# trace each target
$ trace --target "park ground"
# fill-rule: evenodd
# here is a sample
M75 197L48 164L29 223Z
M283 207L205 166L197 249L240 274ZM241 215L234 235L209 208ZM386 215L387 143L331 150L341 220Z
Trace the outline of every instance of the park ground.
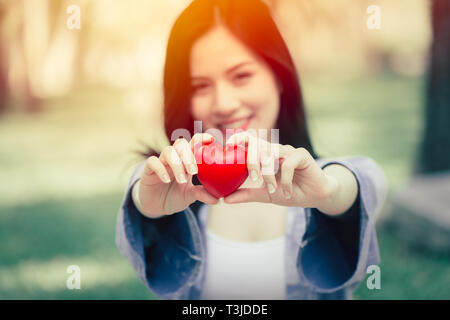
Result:
M0 120L0 299L155 299L115 246L115 228L117 212L123 197L126 184L134 165L140 159L133 154L139 137L133 130L134 125L122 90L91 87L79 87L67 96L46 101L43 112L33 114L5 113ZM318 154L328 157L350 155L363 155L373 158L383 169L389 182L389 201L394 191L409 181L420 143L424 82L423 78L408 78L385 75L370 78L342 80L330 79L313 79L305 81L303 88L313 142ZM369 290L364 279L354 294L354 299L415 299L450 298L450 255L416 248L407 244L392 231L379 224L377 230L381 259L381 290ZM80 290L68 290L66 286L68 265L79 265L82 273Z

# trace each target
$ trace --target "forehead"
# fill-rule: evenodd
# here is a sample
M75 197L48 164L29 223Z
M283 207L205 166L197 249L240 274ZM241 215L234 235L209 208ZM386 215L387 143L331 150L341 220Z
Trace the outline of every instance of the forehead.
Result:
M248 62L259 63L257 57L230 32L229 30L222 26L217 26L210 30L196 41L192 47L190 57L190 67L192 77L221 73L234 66L243 62Z

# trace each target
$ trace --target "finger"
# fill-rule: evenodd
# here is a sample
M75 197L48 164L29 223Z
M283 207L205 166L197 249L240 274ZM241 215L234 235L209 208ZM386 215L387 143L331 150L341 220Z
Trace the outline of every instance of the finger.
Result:
M210 205L217 204L219 200L219 199L210 194L204 187L205 186L197 185L190 185L187 191L189 195L189 203L196 201L194 200L198 200L207 204L212 204Z
M296 169L304 169L308 167L311 163L315 163L315 161L311 154L305 148L301 147L300 148L296 148L292 153L293 154L295 154L297 159L298 159L298 163L296 167Z
M274 168L275 166L275 160L273 155L267 152L263 152L262 154L261 152L261 172L269 194L272 194L276 192L277 184L275 176Z
M141 184L146 185L152 185L162 182L167 183L171 182L169 175L165 167L161 162L156 156L150 156L146 161L145 167L141 181Z
M292 194L292 182L295 168L298 162L298 160L295 155L291 157L287 158L283 161L283 162L281 166L281 176L280 180L281 186L282 187L285 198L287 199L291 198Z
M187 140L183 138L181 138L176 140L173 146L177 152L183 163L186 170L190 175L194 175L198 173L198 169L194 158L194 155Z
M259 143L263 143L266 147L271 144L270 142L263 138L259 137L255 129L248 129L248 130L241 132L236 133L231 136L226 142L225 146L229 145L232 146L237 144L241 144L242 145L247 146L249 142L252 137L257 139Z
M247 167L251 177L252 181L257 181L260 174L260 156L258 144L258 141L256 137L250 136L248 139L247 160Z
M309 161L312 157L306 149L302 148L293 149L295 150L285 150L282 152L285 156L284 160L281 166L281 176L280 180L285 198L289 199L292 195L292 184L294 173L296 169L303 169L308 166Z
M196 145L201 145L206 143L210 143L214 141L215 141L215 137L208 133L196 133L189 142L191 150L193 153L195 150Z
M230 137L227 140L225 144L227 146L239 145L245 147L247 144L251 135L250 132L251 131L242 131L244 132L239 132L234 134Z
M279 150L279 154L280 158L286 158L294 152L297 149L290 145L280 145Z
M224 198L224 202L231 204L237 203L256 202L261 202L270 203L271 200L265 188L259 188L257 189L239 189L235 191L231 194Z
M167 163L171 169L174 175L177 182L181 184L183 183L187 183L186 174L184 166L177 152L173 146L167 146L162 152L160 158L163 163Z
M289 145L281 145L280 150L281 174L280 181L281 186L284 195L286 199L290 199L292 196L292 182L295 169L298 163L297 155L293 154L296 149Z
M194 156L196 164L201 164L202 162L202 158L199 154L199 150L202 146L204 144L209 144L214 142L215 141L215 137L210 134L206 133L198 133L194 135L189 144L190 144L191 151L194 153Z

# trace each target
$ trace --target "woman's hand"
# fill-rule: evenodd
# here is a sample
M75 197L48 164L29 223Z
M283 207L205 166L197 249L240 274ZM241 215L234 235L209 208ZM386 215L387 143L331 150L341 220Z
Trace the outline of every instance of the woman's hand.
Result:
M195 145L213 141L214 137L209 134L195 134L190 142L182 138L176 140L172 146L168 146L164 148L159 157L152 156L147 159L145 168L140 179L135 185L137 197L137 206L141 213L149 217L154 218L170 214L184 210L187 206L197 200L201 201L208 204L216 204L219 200L205 190L203 186L196 186L192 184L192 176L198 172L193 151L194 152Z
M228 139L227 145L245 145L247 149L247 165L250 176L254 182L262 175L266 188L239 189L223 199L227 203L252 202L265 202L288 206L310 207L319 209L323 208L323 213L336 214L344 212L353 202L356 197L357 191L356 180L351 172L343 166L337 165L331 165L322 170L308 151L304 148L295 148L289 145L274 144L253 135L248 131L235 134ZM349 189L341 190L340 179L348 183Z

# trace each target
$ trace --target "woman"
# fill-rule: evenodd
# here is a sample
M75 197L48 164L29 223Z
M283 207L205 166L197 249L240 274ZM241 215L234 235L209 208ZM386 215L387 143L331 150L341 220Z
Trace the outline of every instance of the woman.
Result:
M367 267L380 262L374 226L374 218L386 197L386 181L383 173L374 161L367 157L320 158L314 153L308 133L298 77L290 54L265 4L258 0L195 0L183 12L173 26L168 43L164 73L164 110L166 135L173 143L158 154L151 149L146 155L147 159L138 165L130 180L118 217L116 242L121 251L129 260L142 280L154 294L163 299L346 299L364 277ZM194 179L198 169L194 154L196 146L211 143L214 139L232 145L241 143L248 151L247 165L250 176L241 188L219 201ZM256 130L279 129L278 142L252 134ZM194 134L194 121L201 121L202 132ZM179 134L184 127L190 137L179 138Z

